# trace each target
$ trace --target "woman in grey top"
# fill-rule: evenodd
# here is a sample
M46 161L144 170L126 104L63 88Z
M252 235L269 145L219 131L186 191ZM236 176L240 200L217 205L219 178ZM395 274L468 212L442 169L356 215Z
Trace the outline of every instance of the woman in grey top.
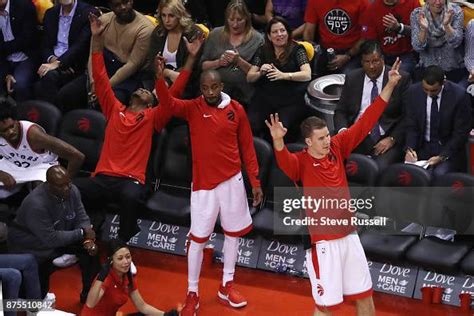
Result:
M233 0L228 5L225 12L226 17L224 26L213 29L206 42L201 60L203 70L211 69L215 69L220 73L224 87L224 91L242 104L247 105L253 93L253 87L247 83L246 77L247 73L251 66L250 62L258 48L263 44L263 36L252 28L251 21L251 16L244 2L239 0Z
M433 65L439 65L446 73L447 79L456 82L463 80L467 75L463 62L463 23L464 15L462 10L458 5L438 0L426 0L425 5L414 10L411 15L412 39L412 45L415 51L419 52L420 56L419 67L424 68Z

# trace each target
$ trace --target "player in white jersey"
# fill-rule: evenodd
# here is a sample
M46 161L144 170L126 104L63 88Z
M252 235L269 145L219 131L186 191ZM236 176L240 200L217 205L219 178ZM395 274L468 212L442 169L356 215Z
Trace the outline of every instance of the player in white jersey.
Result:
M19 191L20 184L37 181L45 182L47 169L53 165L58 164L57 160L58 156L67 161L67 171L72 178L78 171L81 166L84 159L84 155L74 147L55 137L48 135L39 125L26 121L18 121L16 115L16 106L9 100L2 98L0 100L0 198L5 198Z

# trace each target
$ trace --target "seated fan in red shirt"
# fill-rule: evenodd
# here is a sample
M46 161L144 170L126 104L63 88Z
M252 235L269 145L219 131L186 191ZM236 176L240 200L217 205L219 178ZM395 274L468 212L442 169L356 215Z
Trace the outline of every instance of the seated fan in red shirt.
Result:
M109 243L108 256L107 261L102 267L87 297L87 300L81 314L83 316L101 315L102 316L115 316L119 308L125 304L129 297L140 313L148 315L165 316L178 316L178 310L171 310L167 312L163 312L145 302L140 294L135 281L130 270L132 259L130 251L127 245L123 241L117 240Z

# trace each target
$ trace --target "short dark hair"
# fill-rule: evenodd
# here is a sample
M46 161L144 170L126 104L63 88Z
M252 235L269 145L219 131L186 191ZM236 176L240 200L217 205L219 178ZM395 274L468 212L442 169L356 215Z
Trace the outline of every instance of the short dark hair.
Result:
M366 55L374 53L377 53L383 56L383 54L380 43L378 41L372 40L366 40L360 47L360 54L362 55Z
M222 82L221 76L219 72L217 70L213 69L209 69L204 71L203 71L200 76L200 82L202 82L204 78L208 76L212 76L216 78L219 82Z
M445 79L445 74L444 70L440 67L436 65L432 65L427 67L426 67L423 73L423 81L430 85L434 85L436 83L443 84Z
M0 97L0 121L2 121L10 118L14 120L17 120L17 108L15 103L13 99L4 97Z
M322 129L326 127L327 127L327 125L326 121L320 118L315 116L312 116L307 118L301 123L300 127L302 136L305 138L310 138L314 130Z

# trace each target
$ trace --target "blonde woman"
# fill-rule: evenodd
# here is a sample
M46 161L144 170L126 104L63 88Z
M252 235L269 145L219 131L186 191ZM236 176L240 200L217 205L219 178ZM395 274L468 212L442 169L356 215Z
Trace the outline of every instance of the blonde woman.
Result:
M243 0L233 0L228 5L225 12L225 22L224 26L213 29L208 38L201 58L202 70L214 69L218 71L224 84L224 91L234 99L245 105L248 103L253 92L252 86L247 83L246 76L251 66L250 62L258 48L263 44L263 36L253 29L251 22L251 16Z
M180 0L161 0L156 11L158 23L151 36L148 58L149 71L154 75L153 63L155 56L159 53L166 59L166 67L164 75L168 82L174 82L178 76L180 70L185 63L188 52L183 37L186 37L190 41L202 32L194 23Z

